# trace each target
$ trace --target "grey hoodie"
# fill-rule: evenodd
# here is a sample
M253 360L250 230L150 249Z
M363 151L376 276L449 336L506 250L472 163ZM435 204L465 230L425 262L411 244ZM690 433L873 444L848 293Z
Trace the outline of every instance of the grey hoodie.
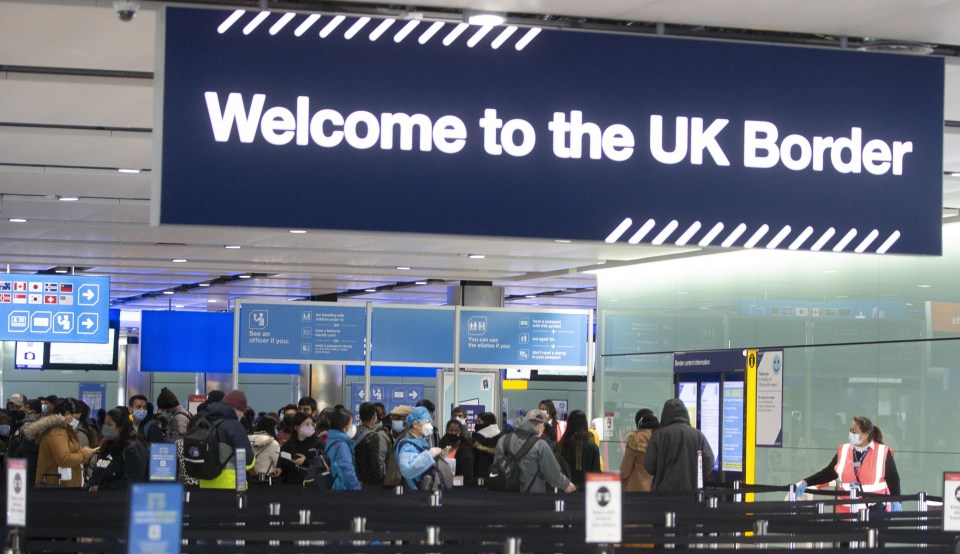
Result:
M691 426L687 409L681 400L675 398L665 401L660 420L660 428L654 431L650 440L644 462L644 468L654 476L652 491L697 491L697 451L703 451L703 475L705 480L714 464L714 454L704 435L697 429Z
M526 455L519 462L520 472L521 490L532 492L546 492L548 484L561 490L565 489L570 482L568 478L564 476L551 448L546 441L538 440ZM528 438L537 434L536 428L531 421L524 419L516 428L514 433L506 434L497 443L494 463L498 463L505 455L506 449L514 453L519 451L524 443Z

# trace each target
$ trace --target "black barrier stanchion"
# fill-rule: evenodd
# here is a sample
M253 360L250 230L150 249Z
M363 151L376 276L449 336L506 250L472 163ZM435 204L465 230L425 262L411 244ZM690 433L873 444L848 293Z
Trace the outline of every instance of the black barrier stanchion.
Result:
M869 549L875 549L879 547L878 538L878 529L871 528L867 530L867 536L866 547Z
M521 543L521 539L518 537L507 537L504 544L503 554L521 554L520 547Z
M11 528L7 536L4 548L4 554L22 554L22 539L19 528Z
M562 499L557 499L554 503L554 511L558 513L560 513L564 512L565 508L565 501Z
M760 539L768 534L768 526L769 522L766 520L756 520L754 523L754 535L759 539ZM759 540L756 544L756 549L767 549L768 546L766 542L759 542Z
M666 512L665 517L664 526L667 528L672 528L676 527L676 512ZM676 548L674 543L665 543L663 548L670 549ZM670 538L674 536L672 533L665 534L665 538Z

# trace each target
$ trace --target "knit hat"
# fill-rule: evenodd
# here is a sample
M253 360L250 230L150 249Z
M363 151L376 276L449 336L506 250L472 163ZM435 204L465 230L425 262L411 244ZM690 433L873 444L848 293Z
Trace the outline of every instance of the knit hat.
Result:
M390 411L389 415L392 416L396 415L405 418L411 413L412 409L409 405L400 405L395 407Z
M239 411L244 412L247 410L248 405L246 396L242 391L236 390L232 390L224 396L223 403Z
M420 421L432 421L428 409L425 407L421 406L419 407L413 408L411 412L406 417L407 426L411 426Z
M533 422L534 423L546 423L548 418L547 414L542 410L536 409L532 409L527 411L525 415L525 419Z
M157 398L157 405L158 409L169 409L173 408L179 404L179 402L175 394L169 388L163 387Z
M651 409L640 409L635 416L635 422L638 429L655 429L659 427L659 421Z

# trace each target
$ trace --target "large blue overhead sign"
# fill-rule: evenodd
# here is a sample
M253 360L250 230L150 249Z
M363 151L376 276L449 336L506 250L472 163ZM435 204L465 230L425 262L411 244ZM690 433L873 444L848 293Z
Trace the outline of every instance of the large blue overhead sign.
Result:
M253 303L241 302L239 316L239 345L238 356L240 361L295 362L325 361L347 363L363 361L366 332L366 307L351 307L334 304L292 302L280 303Z
M82 277L58 275L23 275L7 274L0 276L0 340L55 342L107 343L109 339L109 308L110 294L108 277Z
M462 308L460 315L460 365L464 367L582 368L587 366L588 322L588 311L531 311L485 310Z
M322 15L167 8L162 32L162 161L154 220L164 223L288 227L592 240L625 243L940 254L944 68L942 59L819 49L608 34Z

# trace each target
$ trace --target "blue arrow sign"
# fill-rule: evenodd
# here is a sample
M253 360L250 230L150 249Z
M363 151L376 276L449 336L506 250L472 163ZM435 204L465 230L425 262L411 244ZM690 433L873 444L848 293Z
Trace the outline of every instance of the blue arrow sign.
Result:
M37 342L64 342L107 343L109 330L109 277L4 274L0 278L0 340L32 341Z

